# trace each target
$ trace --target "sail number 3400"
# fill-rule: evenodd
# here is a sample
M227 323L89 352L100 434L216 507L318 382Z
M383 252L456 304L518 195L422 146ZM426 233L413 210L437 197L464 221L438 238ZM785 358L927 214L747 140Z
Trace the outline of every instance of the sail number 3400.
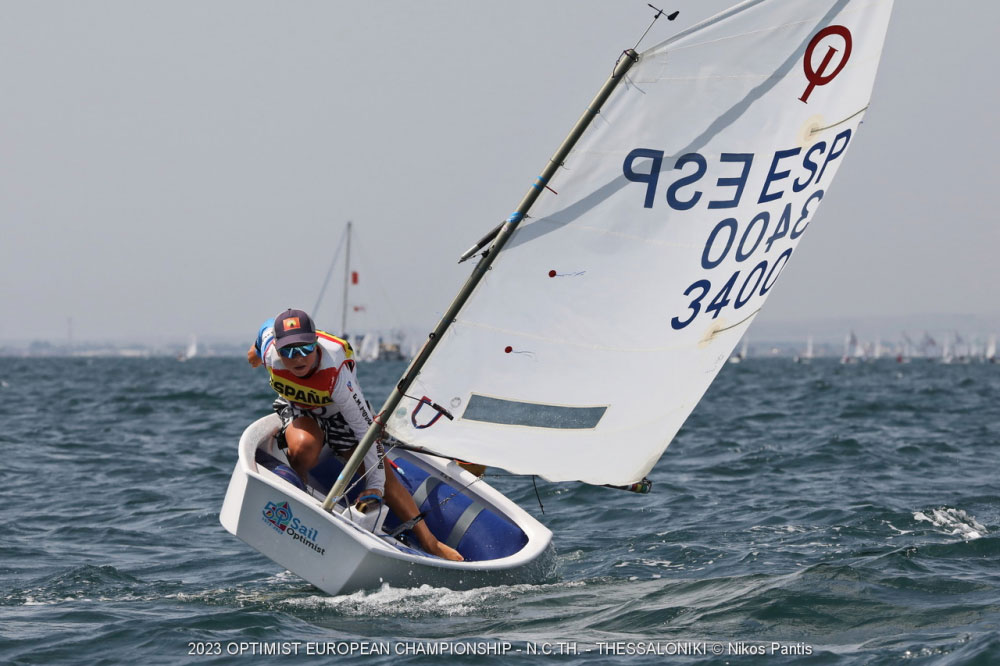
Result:
M740 233L736 218L727 218L719 222L710 234L701 258L702 268L709 270L718 266L732 254L737 263L744 262L762 248L767 254L776 242L782 239L795 240L805 231L810 215L810 204L822 199L824 192L821 188L812 193L804 203L796 221L792 223L792 202L786 205L773 230L769 235L770 215L766 210L758 213ZM776 281L794 249L790 247L781 252L774 261L762 260L746 273L741 269L735 271L714 294L712 282L707 279L700 279L690 285L682 295L692 298L685 316L672 317L671 322L672 329L680 330L692 323L702 312L711 313L713 319L718 317L722 310L731 304L737 310L746 305L753 296L765 296Z
M820 182L830 167L835 170L852 137L852 129L846 129L836 135L830 143L820 139L806 149L799 147L774 151L770 160L760 161L754 153L720 153L717 159L720 168L731 165L740 169L711 180L708 158L698 153L686 153L676 160L673 168L681 174L666 189L666 205L681 214L700 205L712 209L746 209L746 186L751 182L763 183L755 202L771 209L760 210L748 221L729 217L718 222L707 236L701 259L701 267L709 272L723 264L740 264L763 254L770 255L775 244L780 241L775 259L758 261L749 271L741 268L731 273L721 285L705 278L693 282L682 294L689 299L686 310L671 319L672 329L682 330L704 313L711 313L713 320L727 307L742 308L755 296L764 297L773 286L824 194ZM654 208L665 155L663 150L636 148L625 157L621 170L626 180L645 185L644 208ZM751 178L755 164L770 165L755 178ZM812 191L803 201L802 197L811 187ZM689 166L695 167L693 172L684 171Z

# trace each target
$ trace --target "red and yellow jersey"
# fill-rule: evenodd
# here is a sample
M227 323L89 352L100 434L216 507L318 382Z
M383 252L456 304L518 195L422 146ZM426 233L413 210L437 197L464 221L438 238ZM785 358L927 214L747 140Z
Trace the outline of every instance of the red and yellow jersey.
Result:
M322 331L317 331L317 337L319 358L317 368L306 377L297 377L283 366L283 359L274 344L273 331L262 331L263 348L260 355L270 375L270 384L278 395L299 408L306 409L321 417L330 416L337 412L341 413L358 439L362 437L373 419L357 381L353 349L346 341Z
M271 377L271 386L281 397L303 408L323 408L333 403L333 394L339 376L345 367L353 374L354 366L353 351L347 342L322 331L317 331L317 340L319 347L319 364L315 371L306 377L300 378L284 368L283 359L275 347L272 338L262 356Z

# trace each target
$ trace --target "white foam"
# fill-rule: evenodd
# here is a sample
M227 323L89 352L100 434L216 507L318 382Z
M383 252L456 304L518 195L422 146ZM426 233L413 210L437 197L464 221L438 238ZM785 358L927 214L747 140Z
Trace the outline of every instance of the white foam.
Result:
M346 615L357 616L399 616L410 617L433 616L459 616L479 614L506 599L519 598L528 593L579 586L584 583L571 582L548 585L538 585L524 584L459 590L423 585L417 588L395 588L385 583L378 591L361 591L350 594L330 597L320 596L287 599L283 603L293 606L330 609Z
M987 534L986 528L964 510L944 507L926 512L918 511L913 514L914 520L929 522L936 527L942 528L947 534L959 536L966 540L978 539Z
M910 534L914 530L903 530L896 527L887 521L881 521L890 528L895 531L900 535ZM915 519L918 514L914 514Z

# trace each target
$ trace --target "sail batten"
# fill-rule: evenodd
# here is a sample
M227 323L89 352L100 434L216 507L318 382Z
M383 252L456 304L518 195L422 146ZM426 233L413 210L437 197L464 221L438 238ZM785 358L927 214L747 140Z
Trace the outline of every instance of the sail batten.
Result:
M408 393L446 405L455 418L428 423L414 418L419 402L405 399L388 418L388 431L404 442L446 455L552 479L626 486L641 479L659 459L765 302L825 198L867 108L891 10L891 0L750 0L644 52L603 107L600 120L586 130L551 181L559 196L544 191L535 200L531 222L514 231L427 360Z

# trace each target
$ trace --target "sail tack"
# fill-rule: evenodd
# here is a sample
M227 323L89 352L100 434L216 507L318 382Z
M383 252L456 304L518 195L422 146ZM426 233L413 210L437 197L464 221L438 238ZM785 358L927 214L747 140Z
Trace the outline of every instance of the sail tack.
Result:
M544 192L438 345L403 401L388 420L388 431L404 441L443 454L544 478L621 485L638 481L652 468L709 386L775 285L810 224L853 142L869 101L892 6L891 0L749 0L643 53ZM450 411L451 421L420 410L423 396Z

